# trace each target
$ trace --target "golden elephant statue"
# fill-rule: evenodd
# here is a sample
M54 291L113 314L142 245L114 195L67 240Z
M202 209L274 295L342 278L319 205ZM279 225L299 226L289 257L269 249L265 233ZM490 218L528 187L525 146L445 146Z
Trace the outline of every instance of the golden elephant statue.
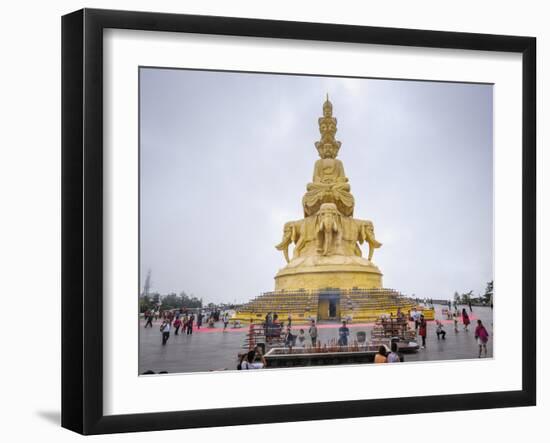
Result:
M303 233L305 225L305 220L301 219L303 220L292 221L285 223L283 231L283 238L281 242L275 246L278 251L283 251L284 256L287 263L289 263L289 257L288 250L289 246L293 243L295 244L294 252L294 256L298 256L303 246L304 242L304 237Z
M356 223L358 232L357 241L359 244L363 244L365 242L369 245L368 260L371 261L375 249L379 248L383 245L375 239L374 226L371 220L359 220L357 219L353 221ZM356 254L360 256L362 255L358 245L356 249Z

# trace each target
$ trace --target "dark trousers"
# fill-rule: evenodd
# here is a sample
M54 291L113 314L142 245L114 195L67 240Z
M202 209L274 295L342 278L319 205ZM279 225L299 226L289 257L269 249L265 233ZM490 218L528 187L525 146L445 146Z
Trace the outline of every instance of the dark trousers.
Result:
M178 335L178 333L180 326L176 326L178 327L175 327L175 335Z
M439 331L441 332L436 332L438 339L439 340L441 335L442 340L443 339L445 339L446 332L444 331Z
M163 332L162 335L162 345L166 345L167 340L168 341L170 334L169 332Z
M192 335L193 329L194 328L190 325L188 325L187 330L187 335Z
M426 336L421 336L422 338L422 346L424 346L425 348L426 342Z
M145 325L145 329L148 326L153 327L152 322L152 317L149 317L147 320L146 324Z
M312 347L316 347L317 338L315 337L311 337Z

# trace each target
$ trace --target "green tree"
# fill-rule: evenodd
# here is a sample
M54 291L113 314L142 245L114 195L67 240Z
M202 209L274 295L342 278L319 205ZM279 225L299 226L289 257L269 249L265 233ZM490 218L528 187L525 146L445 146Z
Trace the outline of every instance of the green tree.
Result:
M484 303L486 304L490 304L493 298L493 281L491 281L487 283L486 287L485 292L482 297Z
M461 297L458 292L455 291L453 299L454 303L458 305L459 304L461 303Z
M467 304L472 301L473 295L473 290L472 290L467 293L462 294L461 298L462 302L462 304Z
M202 299L195 297L192 293L189 297L183 290L180 294L182 305L182 307L189 308L202 308L203 304Z
M139 305L140 313L142 313L152 308L153 306L151 299L148 295L141 295L139 301Z
M162 298L161 309L164 310L172 309L176 309L181 307L181 299L175 294L177 293L169 293L171 294L164 295Z

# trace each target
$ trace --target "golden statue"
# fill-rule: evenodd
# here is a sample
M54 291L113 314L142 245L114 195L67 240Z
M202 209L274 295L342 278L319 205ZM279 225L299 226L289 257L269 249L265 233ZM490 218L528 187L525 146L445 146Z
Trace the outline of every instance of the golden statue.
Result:
M283 252L287 265L276 276L276 290L288 289L334 287L345 288L360 287L379 288L382 284L382 273L372 262L374 250L382 245L375 239L373 222L366 220L353 219L355 201L350 191L349 179L345 176L343 163L336 158L342 142L336 140L337 120L332 114L332 104L327 98L323 105L323 116L318 121L321 138L315 145L321 158L315 162L313 181L307 185L307 191L303 198L304 219L289 222L284 225L283 240L275 247ZM363 258L360 245L366 242L369 248L368 259ZM289 246L295 244L292 260L289 256Z
M335 138L337 119L332 116L332 103L327 98L323 106L323 117L319 118L319 127L322 139L315 144L321 158L316 161L314 168L313 181L307 185L307 192L303 198L304 216L316 215L323 203L334 203L342 214L346 216L353 216L354 199L350 191L348 179L345 175L342 162L336 158L341 145Z
M261 295L241 307L234 317L243 321L262 322L268 312L276 312L283 318L290 315L297 322L307 322L311 319L326 320L352 319L356 321L372 321L382 314L405 312L414 306L414 302L401 296L396 290L382 288L382 273L372 261L374 250L381 247L381 243L376 240L372 221L353 218L355 201L350 191L349 181L345 174L342 161L336 159L342 143L335 139L337 120L332 114L332 105L327 96L323 109L323 115L318 121L321 138L315 145L321 158L315 162L313 180L307 186L307 191L302 200L304 219L285 222L282 241L275 247L284 254L286 265L275 275L275 291ZM361 247L365 243L368 248L368 256L364 258ZM289 250L293 246L292 257Z

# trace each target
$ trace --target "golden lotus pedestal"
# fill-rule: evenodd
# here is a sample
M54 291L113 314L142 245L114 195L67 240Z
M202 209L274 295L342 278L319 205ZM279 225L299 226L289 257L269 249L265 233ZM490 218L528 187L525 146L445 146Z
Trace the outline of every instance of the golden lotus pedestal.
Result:
M356 257L333 255L328 257L320 256L297 258L293 259L287 266L279 271L275 277L275 291L294 291L302 289L307 290L319 290L327 288L352 289L352 288L375 289L382 289L382 272L372 263L361 257Z

